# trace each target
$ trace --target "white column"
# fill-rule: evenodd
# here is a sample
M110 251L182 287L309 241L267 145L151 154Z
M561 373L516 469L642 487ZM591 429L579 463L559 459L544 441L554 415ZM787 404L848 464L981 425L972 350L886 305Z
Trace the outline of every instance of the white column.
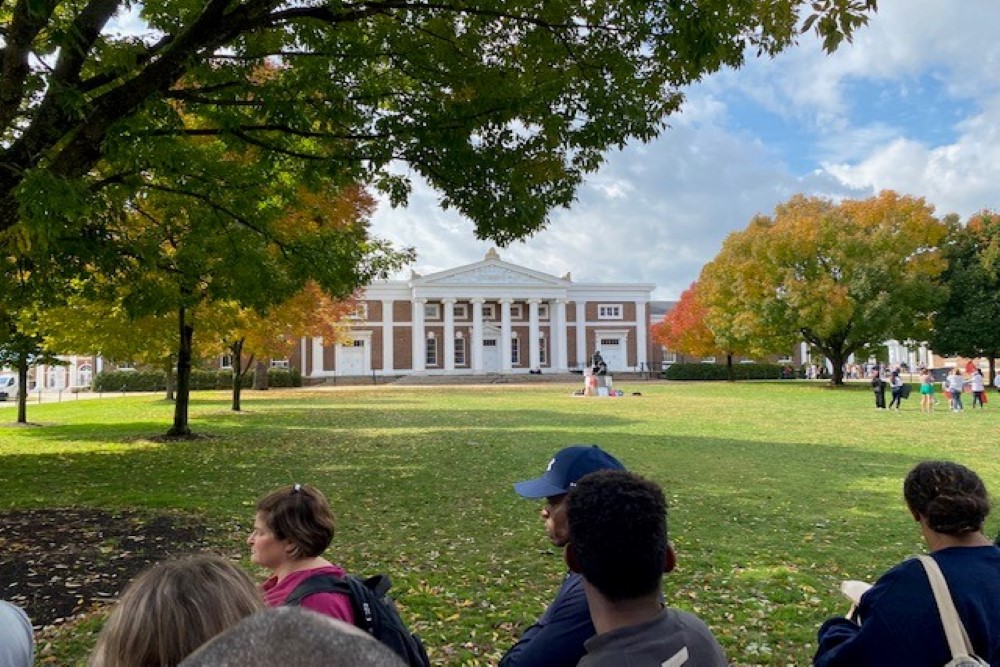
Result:
M414 372L422 372L425 370L426 352L426 338L424 322L424 307L427 303L427 299L415 299L412 303L412 360L411 367Z
M78 358L76 355L72 355L70 365L71 363L71 371L69 375L69 386L72 387L78 386Z
M444 361L443 366L446 371L454 371L455 351L454 309L456 299L449 297L442 299L444 314L444 336L443 347Z
M551 352L553 359L552 365L554 370L561 372L568 372L568 348L566 310L566 299L557 299L554 303L554 317L550 317L550 338L552 342L552 348Z
M479 374L483 372L483 324L482 320L484 299L479 297L471 299L472 307L472 337L470 350L472 370L473 374Z
M512 369L512 363L511 358L512 354L511 343L511 306L512 300L508 298L503 298L499 300L501 311L501 335L500 364L501 372L505 372L509 373Z
M539 307L540 299L536 298L532 298L527 300L529 308L529 332L528 339L529 369L536 369L540 368L539 331Z
M307 377L309 374L309 370L307 367L307 343L308 337L302 336L300 340L300 372L302 377Z
M578 364L583 368L587 367L589 356L586 347L586 302L582 301L576 301L575 305L576 311L576 344Z
M314 337L312 340L312 350L313 362L310 376L319 376L324 374L324 362L323 337Z
M636 338L637 354L636 358L638 370L642 370L647 360L647 333L646 310L646 302L638 300L635 304L637 334Z
M393 300L381 300L382 310L382 375L390 375L394 374L394 341Z

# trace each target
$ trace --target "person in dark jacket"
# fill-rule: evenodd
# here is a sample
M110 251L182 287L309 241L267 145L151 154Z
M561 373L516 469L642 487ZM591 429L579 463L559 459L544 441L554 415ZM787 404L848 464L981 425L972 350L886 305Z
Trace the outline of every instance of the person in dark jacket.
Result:
M974 472L959 464L941 461L919 463L908 475L904 484L904 495L909 511L920 526L931 555L942 571L960 618L976 655L995 667L1000 666L1000 550L982 531L990 509L990 502L983 482ZM858 622L847 618L832 618L824 623L818 633L818 648L813 664L820 667L905 665L909 667L940 667L951 659L937 605L923 566L917 559L910 559L891 569L861 597L857 609Z
M575 667L585 652L584 642L595 634L588 607L581 575L569 572L565 578L554 599L540 618L523 633L517 642L501 659L499 667ZM529 499L546 499L541 514L549 538L556 547L564 548L570 539L566 515L566 497L571 488L585 475L599 470L624 469L623 465L614 457L595 445L575 445L560 450L550 461L544 474L537 478L514 484L517 494Z

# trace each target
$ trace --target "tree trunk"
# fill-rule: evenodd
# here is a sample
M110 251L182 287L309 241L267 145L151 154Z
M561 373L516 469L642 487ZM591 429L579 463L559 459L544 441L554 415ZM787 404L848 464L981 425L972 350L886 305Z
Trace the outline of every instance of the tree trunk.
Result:
M17 400L17 423L26 424L27 388L28 362L26 355L21 355L18 361L17 367L19 382Z
M190 379L192 355L193 326L188 324L185 317L186 311L182 305L178 310L179 330L179 343L177 359L177 386L173 427L167 432L167 436L176 437L187 436L191 434L188 411L189 407Z
M996 366L995 364L997 353L998 352L994 351L989 354L988 360L989 380L990 384L995 386L996 374Z
M173 401L175 397L174 392L175 392L173 355L167 355L164 364L165 375L166 379L165 394L165 400L169 401Z
M242 359L242 355L245 342L245 338L234 342L230 346L230 350L232 357L231 365L232 371L232 399L231 410L237 412L241 411L241 400L242 384L243 378L249 368L252 358L244 365Z
M727 372L727 377L729 382L735 382L735 377L733 361L733 355L731 352L727 352L726 358Z
M269 364L262 360L258 360L255 366L254 375L254 379L253 390L269 390L269 381L268 376Z
M844 384L843 380L844 374L843 369L845 361L848 355L842 350L831 350L828 354L828 358L833 367L832 372L832 378L831 383L836 386L841 386Z

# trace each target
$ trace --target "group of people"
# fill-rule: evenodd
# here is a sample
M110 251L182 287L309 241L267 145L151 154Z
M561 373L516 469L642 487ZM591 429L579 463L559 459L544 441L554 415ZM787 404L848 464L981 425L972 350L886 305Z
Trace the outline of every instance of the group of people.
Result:
M247 541L252 561L273 573L260 587L236 564L218 555L200 555L158 563L129 584L105 624L89 662L92 667L275 665L405 665L397 654L355 626L356 604L343 592L310 586L310 580L345 577L345 570L322 557L334 536L334 520L325 496L313 486L296 484L278 489L258 502L252 531ZM551 604L500 660L500 667L725 666L728 660L707 625L696 616L667 606L661 577L674 569L677 557L669 540L666 499L660 486L628 470L618 459L597 446L575 445L556 452L541 476L513 485L522 498L545 501L540 513L550 542L563 550L568 571ZM990 503L984 483L973 471L956 463L929 460L911 469L902 487L905 501L947 583L971 652L990 665L1000 666L1000 549L983 533ZM820 629L814 664L823 667L878 665L938 666L947 663L952 653L943 631L934 593L919 561L909 560L888 571L862 598L851 615L828 620ZM0 602L0 666L31 665L31 625L20 609Z
M978 368L973 369L967 382L960 368L955 367L941 383L942 392L948 400L951 411L960 412L964 409L962 398L963 391L972 394L972 407L984 407L987 401L985 380L982 371ZM891 371L887 381L877 367L871 371L871 385L874 395L876 410L899 410L903 399L909 396L908 386L904 381L898 368ZM934 377L929 369L919 369L920 383L921 411L927 413L933 412L937 402ZM884 399L887 387L891 393L891 400L888 407ZM1000 372L993 381L997 391L1000 392Z

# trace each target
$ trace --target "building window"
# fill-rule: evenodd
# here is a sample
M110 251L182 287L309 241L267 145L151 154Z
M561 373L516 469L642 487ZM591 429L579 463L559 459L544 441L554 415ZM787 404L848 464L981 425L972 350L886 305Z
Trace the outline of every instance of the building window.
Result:
M621 345L621 340L618 338L601 338L600 343L601 347L612 347Z
M519 304L511 304L510 309L511 319L515 319L519 320L523 318L523 311L522 304L518 303Z
M547 349L546 342L546 338L543 336L538 339L539 351L539 363L543 365L548 363Z
M134 362L128 361L124 361L126 362L121 362L116 364L116 370L121 371L134 371L135 369Z
M465 339L460 335L455 338L454 345L454 362L456 366L466 366L466 356Z
M368 306L367 302L362 302L357 304L348 316L349 319L354 320L359 320L364 321L368 319Z
M619 304L598 304L598 318L602 320L620 320L623 318L622 313L622 306Z
M437 345L435 337L431 333L426 340L426 366L436 366L438 362L437 359Z
M468 304L462 303L460 304L456 304L453 306L454 318L461 320L466 320L469 318L468 309Z
M517 337L513 336L511 340L511 363L515 365L520 364L520 357L519 342Z
M424 306L424 316L426 320L440 320L441 317L440 312L440 303L426 303Z
M550 316L549 305L544 303L538 305L538 313L539 319L544 320L548 320Z
M289 368L289 361L286 357L282 359L270 359L270 367L275 368L280 368L285 369Z
M494 320L496 316L495 304L490 303L488 304L483 304L482 309L482 314L483 320Z
M793 363L793 358L789 355L785 355L778 358L777 362L781 364L788 364Z
M91 384L93 372L92 367L89 363L85 363L78 366L77 384L80 386L88 386Z
M713 364L716 363L716 357L714 356L709 356L711 357L706 357L702 358L701 363L709 364Z
M675 352L671 351L666 348L662 348L662 353L663 363L670 364L677 363L677 356Z
M233 359L232 355L224 355L220 357L219 365L220 369L231 369L233 366Z

